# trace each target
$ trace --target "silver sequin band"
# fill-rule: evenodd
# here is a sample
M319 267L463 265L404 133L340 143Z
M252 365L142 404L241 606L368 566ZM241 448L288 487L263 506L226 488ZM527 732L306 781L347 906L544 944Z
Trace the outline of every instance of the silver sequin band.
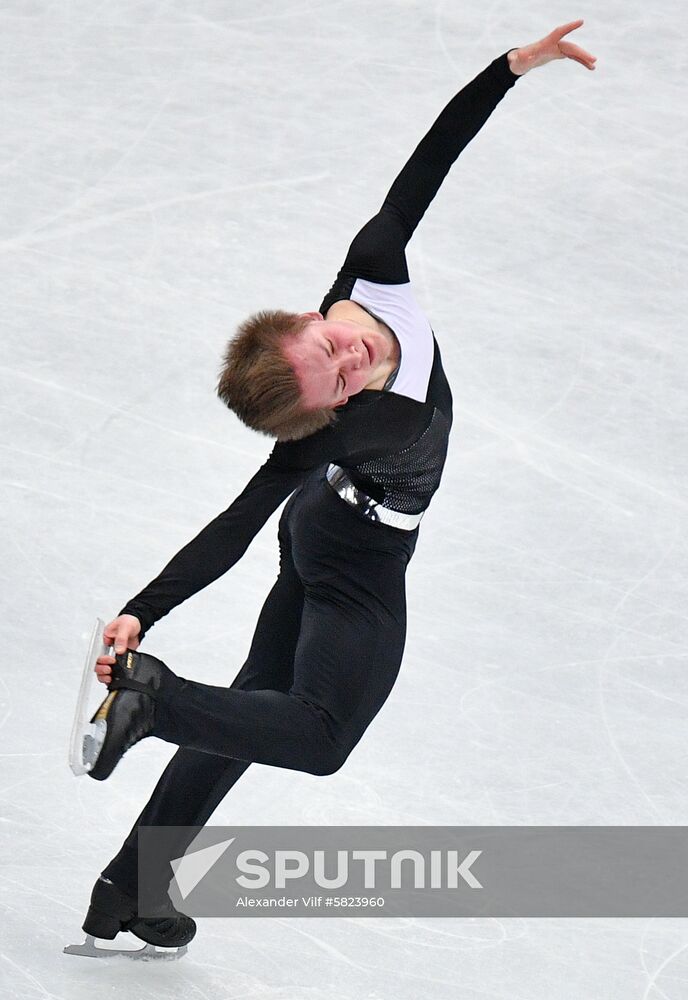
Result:
M360 514L371 521L380 522L396 528L407 530L412 530L419 524L424 512L414 513L404 513L390 509L367 495L354 485L346 471L337 465L330 463L326 474L328 482L339 496L346 502L357 509Z

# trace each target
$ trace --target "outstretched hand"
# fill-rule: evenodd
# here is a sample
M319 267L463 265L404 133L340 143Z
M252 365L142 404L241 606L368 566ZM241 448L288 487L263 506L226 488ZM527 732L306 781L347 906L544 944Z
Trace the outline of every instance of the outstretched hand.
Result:
M522 75L532 69L545 64L553 60L568 58L578 62L590 70L595 70L596 57L572 42L562 40L566 35L583 25L584 21L581 19L556 28L542 39L530 45L510 51L508 56L511 69L517 75Z

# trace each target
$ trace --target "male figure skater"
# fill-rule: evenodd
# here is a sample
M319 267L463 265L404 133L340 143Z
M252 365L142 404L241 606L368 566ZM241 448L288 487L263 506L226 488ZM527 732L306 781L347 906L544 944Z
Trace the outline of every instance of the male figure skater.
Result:
M553 59L570 58L593 70L595 58L563 37L584 23L579 20L557 28L539 42L501 54L447 104L397 177L377 214L355 236L340 272L316 313L261 312L247 319L228 346L218 386L219 396L251 427L278 439L269 457L230 506L202 530L107 626L104 638L115 645L116 657L100 657L95 671L110 691L95 717L104 722L105 736L89 774L98 780L107 778L125 751L142 738L154 735L179 747L121 849L95 885L84 929L95 936L113 938L121 928L157 945L183 945L194 935L195 922L171 909L156 919L137 917L137 835L140 826L202 826L252 761L328 776L341 767L388 696L400 668L406 633L405 572L416 545L421 519L440 483L452 419L452 398L433 331L412 293L405 254L406 245L454 161L522 74ZM247 659L229 689L182 678L154 656L135 651L153 623L234 565L272 512L291 493L279 523L280 571L260 615ZM193 664L175 664L185 675Z

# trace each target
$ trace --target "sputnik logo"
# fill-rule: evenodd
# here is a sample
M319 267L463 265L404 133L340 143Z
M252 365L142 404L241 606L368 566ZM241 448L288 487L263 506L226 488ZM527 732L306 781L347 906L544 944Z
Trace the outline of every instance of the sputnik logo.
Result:
M181 898L186 899L217 861L237 838L233 837L229 839L175 859L170 862Z

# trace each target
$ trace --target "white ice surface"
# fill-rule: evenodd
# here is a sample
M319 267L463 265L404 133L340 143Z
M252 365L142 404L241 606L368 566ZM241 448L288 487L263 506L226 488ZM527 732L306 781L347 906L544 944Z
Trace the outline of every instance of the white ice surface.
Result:
M443 485L426 517L408 578L409 632L405 662L392 696L343 769L327 779L254 765L219 809L213 822L256 824L688 824L686 719L687 471L685 235L686 221L686 6L678 1L476 2L268 0L7 0L1 6L2 329L0 362L2 545L1 969L3 997L54 1000L268 997L292 1000L450 1000L680 1000L688 990L688 922L681 920L205 920L184 963L157 966L64 957L61 946L76 939L94 877L117 848L173 750L153 739L134 749L106 784L71 776L65 754L82 660L93 619L108 619L241 489L268 453L269 441L244 429L212 393L218 360L234 324L257 308L317 309L356 230L378 207L397 171L446 101L496 56L579 16L587 19L576 40L599 57L594 74L572 62L556 62L521 79L453 169L409 248L411 278L440 343L455 395L455 426ZM277 569L275 515L238 567L155 626L147 646L180 672L211 683L230 683L247 650L256 616Z

